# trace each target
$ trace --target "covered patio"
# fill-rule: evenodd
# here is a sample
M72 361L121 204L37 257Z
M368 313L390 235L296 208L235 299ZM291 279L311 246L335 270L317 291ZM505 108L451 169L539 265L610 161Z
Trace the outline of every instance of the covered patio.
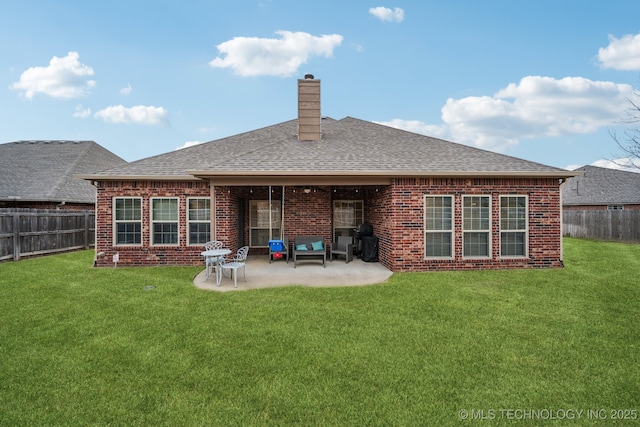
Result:
M211 193L211 232L207 239L221 241L233 251L244 246L250 246L249 255L267 255L269 251L269 242L273 240L288 240L291 247L296 239L308 236L320 236L326 247L337 242L340 236L349 236L353 238L354 248L358 249L357 229L364 223L371 224L373 233L379 238L377 258L381 264L389 268L387 257L390 242L389 221L386 221L390 197L390 186L379 184L347 184L320 185L318 181L301 180L302 185L265 184L259 185L252 181L247 185L240 185L236 182L226 182L224 187L212 179L210 183Z
M193 282L195 286L201 289L223 292L237 290L258 289L289 286L324 287L355 286L371 285L385 282L392 275L391 271L378 262L368 263L356 258L347 264L344 260L340 259L331 262L327 261L325 269L317 260L300 261L294 270L292 261L278 260L270 263L267 255L248 255L246 267L246 283L243 279L242 271L238 277L238 287L234 289L234 282L228 278L223 278L220 286L216 286L215 276L211 276L207 281L204 269L195 277Z

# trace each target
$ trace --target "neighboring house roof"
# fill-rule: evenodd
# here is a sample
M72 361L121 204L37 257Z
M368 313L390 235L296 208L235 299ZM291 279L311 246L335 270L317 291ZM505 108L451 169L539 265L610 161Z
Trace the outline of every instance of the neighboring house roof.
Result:
M95 188L87 181L77 178L76 175L90 173L115 167L126 163L126 161L92 141L19 141L0 144L0 200L5 201L9 200L46 202L95 203Z
M298 121L294 120L129 163L101 173L84 176L85 179L191 179L195 177L225 179L254 177L287 178L303 179L307 177L339 177L344 180L360 177L381 178L389 181L392 177L515 176L537 176L566 177L576 175L573 172L390 127L349 117L339 120L323 117L321 126L322 137L320 141L300 141L297 136Z
M632 204L640 204L640 173L631 172L592 166L585 166L576 170L584 173L580 176L569 178L562 188L563 205L609 205Z

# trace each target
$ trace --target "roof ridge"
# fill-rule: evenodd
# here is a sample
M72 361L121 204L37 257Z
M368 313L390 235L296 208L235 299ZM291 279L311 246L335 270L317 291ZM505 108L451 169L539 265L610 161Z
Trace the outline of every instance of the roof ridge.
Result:
M61 140L56 142L61 142L65 144L70 143L79 144L77 145L82 146L82 148L75 157L74 161L70 162L63 174L61 174L59 178L55 184L50 187L50 191L47 192L47 196L53 199L60 191L63 185L76 167L84 157L91 147L96 142L90 141L65 141Z
M579 168L577 169L581 169L592 168L604 171L618 173L623 173L632 174L640 176L640 168L637 168L639 172L635 172L631 170L623 169L609 168L600 166L590 165L586 165Z

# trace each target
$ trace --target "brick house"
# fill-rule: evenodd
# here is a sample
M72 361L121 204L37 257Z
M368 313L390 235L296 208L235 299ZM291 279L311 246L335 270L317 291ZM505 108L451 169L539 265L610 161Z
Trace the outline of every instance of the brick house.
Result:
M339 235L351 234L359 223L370 222L379 241L379 262L394 272L462 269L552 267L562 266L560 185L565 179L576 173L348 117L336 120L320 115L320 81L309 75L298 81L298 118L290 121L149 158L83 177L97 185L96 251L105 253L95 264L112 266L112 255L119 253L119 265L202 265L202 244L209 239L221 240L232 249L249 244L251 254L267 253L268 239L281 236L322 235L327 243Z
M640 173L590 166L584 166L576 170L582 175L570 178L562 188L562 197L564 210L640 210Z
M27 140L0 144L0 208L60 209L69 210L91 210L95 208L96 191L90 182L77 178L76 175L88 173L125 164L126 161L92 141L46 140Z
M562 187L563 223L563 236L603 240L633 242L640 242L640 173L593 166L585 166L576 170L582 174L568 179Z

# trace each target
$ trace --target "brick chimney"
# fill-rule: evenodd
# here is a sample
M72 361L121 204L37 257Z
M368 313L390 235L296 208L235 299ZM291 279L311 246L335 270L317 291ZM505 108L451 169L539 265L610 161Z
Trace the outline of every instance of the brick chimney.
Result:
M298 79L298 139L301 141L319 141L321 138L321 124L320 101L320 80L315 79L312 74L306 74L303 79Z

